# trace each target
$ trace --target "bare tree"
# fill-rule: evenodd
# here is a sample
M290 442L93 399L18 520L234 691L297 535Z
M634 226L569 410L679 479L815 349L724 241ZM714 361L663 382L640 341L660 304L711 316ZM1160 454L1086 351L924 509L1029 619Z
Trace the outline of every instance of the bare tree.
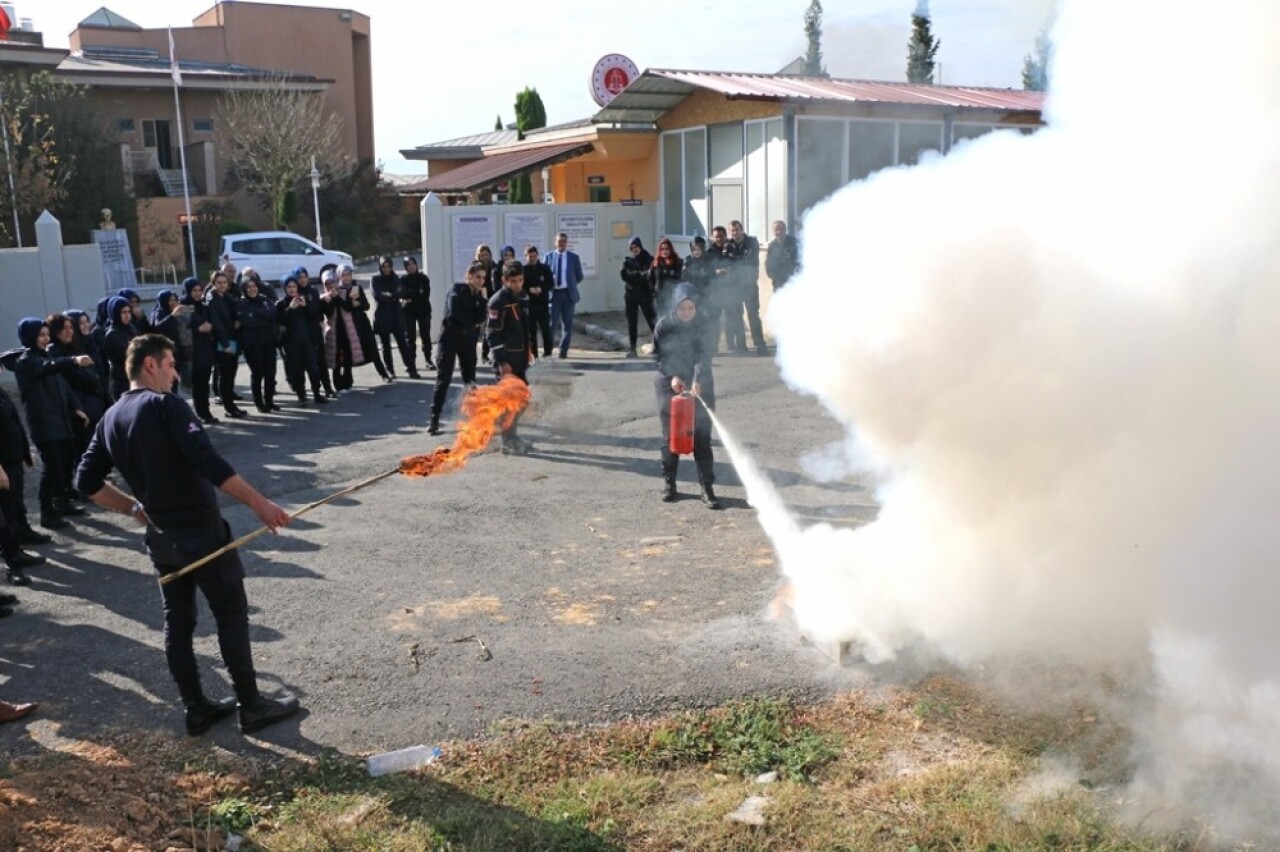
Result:
M350 165L340 146L341 119L326 109L322 93L292 88L288 77L276 76L257 81L255 87L230 90L220 98L216 113L218 146L228 170L245 190L261 197L277 228L289 225L297 210L296 190L309 174L313 155L326 181L350 171Z

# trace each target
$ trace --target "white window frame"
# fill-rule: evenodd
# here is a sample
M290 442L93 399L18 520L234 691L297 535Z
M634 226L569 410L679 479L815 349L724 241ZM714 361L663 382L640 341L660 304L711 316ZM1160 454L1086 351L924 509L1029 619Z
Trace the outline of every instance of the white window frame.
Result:
M704 140L703 151L703 174L709 176L704 181L702 188L705 203L709 203L709 177L710 167L707 149L709 136L707 125L698 125L662 132L659 136L659 150L662 197L661 202L663 235L670 237L690 240L698 234L685 232L689 223L685 221L689 204L688 187L686 181L687 170L685 162L685 152L687 148L685 135L695 132L702 132ZM665 138L669 136L679 136L681 157L679 167L681 190L680 208L681 212L680 232L675 231L667 220L666 212L668 200L665 196L667 170Z

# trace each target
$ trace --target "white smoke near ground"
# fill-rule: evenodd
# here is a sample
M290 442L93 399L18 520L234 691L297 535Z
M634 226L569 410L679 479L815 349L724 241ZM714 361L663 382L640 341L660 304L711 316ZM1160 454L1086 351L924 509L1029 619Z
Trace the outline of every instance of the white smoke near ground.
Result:
M1272 450L1280 427L1280 54L1280 5L1272 0L1225 0L1212 8L1147 0L1075 0L1064 5L1057 23L1048 128L1029 138L1011 133L988 136L916 168L885 171L841 192L807 216L803 229L803 273L775 298L769 312L786 380L815 395L849 428L858 455L849 464L878 472L881 514L860 529L797 528L769 519L801 625L821 640L851 640L872 661L920 647L963 666L1011 656L1150 672L1151 716L1135 722L1138 751L1132 788L1146 809L1163 805L1172 819L1204 814L1220 837L1279 837L1270 813L1280 793L1280 569L1280 462ZM1175 56L1153 73L1153 50Z

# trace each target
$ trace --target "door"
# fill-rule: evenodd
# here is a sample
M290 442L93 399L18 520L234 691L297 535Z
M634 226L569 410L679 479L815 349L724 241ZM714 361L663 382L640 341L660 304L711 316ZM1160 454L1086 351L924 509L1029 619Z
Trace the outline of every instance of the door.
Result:
M143 120L143 146L153 153L158 168L167 169L175 168L169 120Z

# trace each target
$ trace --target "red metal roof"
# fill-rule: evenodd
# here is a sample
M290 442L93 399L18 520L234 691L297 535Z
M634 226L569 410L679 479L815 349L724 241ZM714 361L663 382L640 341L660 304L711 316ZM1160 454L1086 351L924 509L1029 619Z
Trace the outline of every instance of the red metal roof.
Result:
M570 159L592 150L592 143L579 140L565 143L494 154L418 183L403 187L398 191L402 193L431 192L466 192L499 183L509 177L565 159Z
M795 99L872 102L1026 111L1040 111L1044 103L1044 93L1020 90L932 85L763 74L686 71L655 69L648 73L718 92L730 98Z
M769 74L648 69L594 117L597 123L652 123L699 88L715 92L729 99L787 102L842 103L876 103L960 109L975 109L1039 113L1044 107L1045 93L1010 89L932 85Z

